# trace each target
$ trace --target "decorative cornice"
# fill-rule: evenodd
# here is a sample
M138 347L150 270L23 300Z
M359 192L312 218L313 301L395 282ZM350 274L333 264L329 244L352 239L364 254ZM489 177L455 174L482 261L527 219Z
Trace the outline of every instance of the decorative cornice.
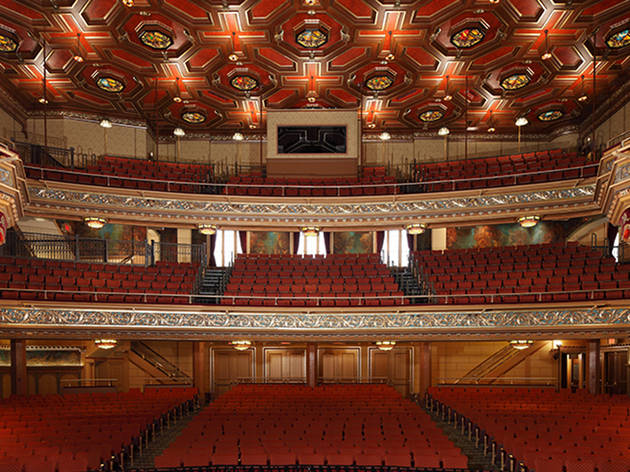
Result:
M124 309L73 309L52 307L24 308L0 307L0 333L17 328L24 329L26 334L31 333L31 329L87 328L103 330L140 329L146 332L192 330L198 335L223 335L233 332L242 332L264 334L270 330L287 334L330 333L366 334L374 331L403 333L410 337L420 338L424 335L433 334L450 335L459 332L470 332L478 335L486 333L503 333L514 330L551 333L555 330L589 331L593 329L626 332L630 329L630 310L627 306L596 308L549 308L499 309L486 311L472 310L456 311L452 310L416 311L411 307L405 312L328 312L314 313L292 312L262 312L195 311Z
M218 224L239 225L243 224L292 226L315 223L356 227L367 224L385 226L422 219L428 223L450 221L454 218L483 219L508 218L521 212L523 208L534 209L541 214L563 211L564 216L571 212L591 212L598 209L594 203L596 186L593 182L571 187L574 182L554 183L543 188L539 186L520 186L509 192L493 189L497 193L473 191L451 196L439 194L432 198L430 194L398 195L378 197L344 197L335 199L273 198L234 198L226 196L205 196L106 189L108 193L94 191L93 187L68 185L50 182L45 184L30 182L29 188L31 204L28 209L30 214L55 211L76 215L89 214L94 215L194 223L211 220Z

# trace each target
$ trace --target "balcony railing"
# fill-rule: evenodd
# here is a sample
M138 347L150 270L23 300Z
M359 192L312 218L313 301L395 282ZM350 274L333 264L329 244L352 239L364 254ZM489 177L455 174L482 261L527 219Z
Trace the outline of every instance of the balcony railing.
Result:
M479 177L409 182L363 183L336 185L280 184L250 183L244 184L152 179L90 173L85 171L26 165L27 176L36 179L137 190L218 195L285 197L291 196L336 197L427 193L492 188L564 180L582 179L596 176L599 163L581 166L511 174L492 175Z

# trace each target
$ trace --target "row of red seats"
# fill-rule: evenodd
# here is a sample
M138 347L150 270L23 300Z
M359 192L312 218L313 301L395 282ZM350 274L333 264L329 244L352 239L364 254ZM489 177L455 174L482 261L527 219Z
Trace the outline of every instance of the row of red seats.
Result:
M160 416L180 404L193 398L197 390L190 388L176 389L153 389L142 392L135 390L125 393L77 394L20 397L14 396L0 402L0 470L28 472L83 472L89 469L95 470L113 454L117 454L123 446L127 445Z
M157 267L151 267L107 264L62 262L53 260L1 257L0 262L0 289L0 296L5 299L48 300L90 302L95 301L117 303L168 303L185 304L190 303L189 295L194 293L198 268L198 264L186 263L176 265L171 263L158 263ZM156 269L166 271L163 276L157 275ZM90 271L84 271L79 268L90 268Z
M611 256L603 257L600 251L572 244L567 246L560 244L550 244L524 249L518 246L498 248L497 255L516 261L520 254L536 254L541 257L525 257L523 261L503 265L487 258L489 251L477 249L450 251L421 251L414 253L414 259L417 263L424 282L434 289L436 302L457 304L559 302L626 298L630 293L630 264L617 264Z
M597 166L588 161L585 156L578 156L575 152L565 153L560 150L545 151L486 158L424 164L416 164L414 180L424 183L424 191L431 192L457 190L538 183L550 181L594 177L597 173Z
M261 257L241 254L237 256L232 273L225 290L222 304L278 306L388 306L404 304L404 296L385 265L379 262L376 254L363 254L350 257L302 258L289 255L270 257ZM344 265L337 265L342 260Z
M296 465L349 465L378 466L382 464L405 467L467 467L467 459L417 405L402 398L393 388L380 385L353 385L356 395L347 385L310 388L296 385L249 385L235 387L201 412L190 422L181 434L155 461L156 467L198 466L203 465Z
M575 393L538 389L512 388L499 389L431 387L428 392L432 397L449 406L475 423L508 451L526 464L530 470L549 472L594 472L596 468L600 472L628 472L630 468L630 398L626 396L591 395L584 391Z

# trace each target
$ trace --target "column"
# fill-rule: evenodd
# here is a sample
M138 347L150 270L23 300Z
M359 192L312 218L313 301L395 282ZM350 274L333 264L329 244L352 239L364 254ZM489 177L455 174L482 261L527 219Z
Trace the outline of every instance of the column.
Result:
M28 383L26 363L26 341L21 339L12 339L10 342L11 370L11 384L12 394L19 395L26 395L28 392Z
M601 374L600 351L600 343L599 339L588 341L587 362L587 371L588 375L587 380L589 394L597 394L601 392Z
M202 341L193 341L192 351L193 357L193 384L198 390L200 399L202 403L205 402L205 397L209 390L209 349L207 343Z
M419 362L419 389L417 393L422 397L426 393L432 382L431 361L431 344L428 342L420 342L418 346Z
M307 343L306 355L307 357L307 385L311 387L315 387L317 380L317 343Z

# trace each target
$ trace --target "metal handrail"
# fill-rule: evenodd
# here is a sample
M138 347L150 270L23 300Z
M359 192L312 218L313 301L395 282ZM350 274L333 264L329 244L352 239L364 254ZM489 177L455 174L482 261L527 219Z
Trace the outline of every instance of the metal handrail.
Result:
M437 379L437 384L440 385L458 386L475 385L500 385L495 382L507 382L512 385L521 385L525 384L529 385L533 382L541 385L554 386L558 383L558 379L555 377L507 377L484 377L482 383L478 377L442 377Z
M268 196L285 197L288 189L297 190L304 189L325 191L329 189L337 190L335 195L310 195L320 197L342 197L342 190L365 189L394 188L394 192L387 192L387 194L414 193L432 193L425 190L414 192L414 188L444 184L451 184L449 191L455 191L460 183L512 178L514 182L507 185L518 185L518 179L522 177L576 170L580 171L579 179L584 178L584 170L598 167L599 163L580 166L560 168L537 171L485 176L470 178L431 180L424 180L404 182L363 183L338 185L280 184L256 183L226 183L195 181L191 180L187 181L156 179L90 173L59 168L48 168L30 165L25 165L25 169L32 169L41 171L41 179L45 181L44 171L54 171L64 174L84 176L106 179L106 186L110 188L112 180L161 184L166 186L165 191L172 192L171 186L199 187L208 191L192 192L183 191L182 193L197 193L239 195L230 193L231 189L242 189L246 190L253 187L260 189L282 189L282 195L266 195ZM131 189L131 190L154 191L162 191L149 189ZM408 188L411 192L404 192Z

